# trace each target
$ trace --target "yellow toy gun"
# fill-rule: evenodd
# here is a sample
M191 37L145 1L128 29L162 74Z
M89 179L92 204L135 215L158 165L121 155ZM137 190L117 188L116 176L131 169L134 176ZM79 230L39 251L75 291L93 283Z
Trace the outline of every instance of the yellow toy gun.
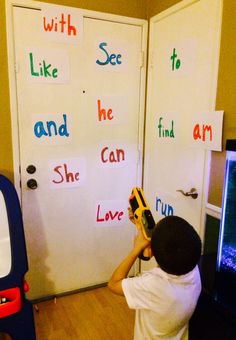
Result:
M151 212L148 204L144 196L142 188L134 187L132 191L131 195L129 199L129 203L134 216L134 221L138 229L142 229L141 230L145 238L150 241L151 239L152 232L155 226L155 222ZM143 260L148 261L152 257L151 248L149 245L148 247L144 249L143 253L139 255L139 258Z

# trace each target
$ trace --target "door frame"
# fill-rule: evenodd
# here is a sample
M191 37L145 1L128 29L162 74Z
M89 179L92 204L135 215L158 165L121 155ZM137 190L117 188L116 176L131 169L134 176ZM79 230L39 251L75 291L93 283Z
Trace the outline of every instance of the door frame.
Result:
M183 0L178 3L163 11L150 18L148 44L149 42L148 59L147 79L151 79L153 52L151 49L153 37L153 27L155 23L191 5L200 1L206 1L204 0ZM212 79L212 84L210 100L209 106L209 110L215 111L217 91L218 78L219 60L220 56L221 36L221 32L223 9L223 0L217 0L219 8L219 17L216 19L218 20L215 27L218 40L216 44L216 48L214 52L216 56L214 66L214 79ZM205 149L204 160L203 178L201 204L200 225L199 235L204 243L205 229L205 220L206 216L207 204L209 181L210 170L211 156L211 151ZM152 97L147 83L147 91L146 108L146 115L150 111L151 99ZM144 155L144 164L145 162L145 153Z
M40 10L46 3L30 0L5 0L6 18L7 47L8 57L8 70L9 80L10 102L12 137L13 163L13 170L14 184L20 200L22 200L21 185L21 171L20 166L21 162L20 153L19 128L18 119L17 90L16 75L18 67L15 62L14 32L13 25L14 25L13 18L13 6L20 7L36 10ZM140 56L140 90L139 113L138 117L139 121L139 128L138 137L139 151L138 178L142 179L143 163L143 144L144 132L145 110L145 97L147 65L147 50L148 28L148 21L144 19L133 18L129 17L77 8L81 11L84 18L98 19L113 22L137 26L141 27L142 31L142 50Z

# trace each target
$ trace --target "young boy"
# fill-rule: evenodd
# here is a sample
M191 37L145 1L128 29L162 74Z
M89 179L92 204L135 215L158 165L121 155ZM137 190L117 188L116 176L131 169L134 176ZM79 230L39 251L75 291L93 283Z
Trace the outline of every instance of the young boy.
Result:
M201 241L197 233L194 229L188 222L181 218L176 216L168 216L158 222L153 232L151 240L151 249L158 266L150 270L139 276L131 278L127 278L129 272L132 266L139 255L150 243L144 237L140 230L136 237L133 248L117 268L111 277L108 284L109 289L116 294L125 296L129 308L136 310L134 337L135 340L168 339L188 339L188 322L194 311L201 291L201 282L197 264L200 258L201 252Z

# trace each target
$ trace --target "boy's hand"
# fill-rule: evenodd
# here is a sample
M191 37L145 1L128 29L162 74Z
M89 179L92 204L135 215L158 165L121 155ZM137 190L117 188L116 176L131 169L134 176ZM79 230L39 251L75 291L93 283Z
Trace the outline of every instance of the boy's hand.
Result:
M130 206L128 209L128 216L130 221L134 224L135 224L135 221L133 212Z
M150 241L149 241L144 237L143 232L139 229L137 234L134 240L134 250L138 252L139 255L145 248L146 248L150 245Z

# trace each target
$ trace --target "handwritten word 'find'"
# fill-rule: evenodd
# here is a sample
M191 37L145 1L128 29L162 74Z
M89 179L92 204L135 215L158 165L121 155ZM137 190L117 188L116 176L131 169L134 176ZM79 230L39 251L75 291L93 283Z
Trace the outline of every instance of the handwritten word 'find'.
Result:
M43 17L43 27L46 33L47 32L58 32L67 34L69 36L73 35L75 36L77 35L77 31L75 26L71 25L71 16L72 15L68 14L66 19L65 20L65 15L62 13L60 17L60 18L55 17L51 19L51 21L50 22L46 22L46 17Z

